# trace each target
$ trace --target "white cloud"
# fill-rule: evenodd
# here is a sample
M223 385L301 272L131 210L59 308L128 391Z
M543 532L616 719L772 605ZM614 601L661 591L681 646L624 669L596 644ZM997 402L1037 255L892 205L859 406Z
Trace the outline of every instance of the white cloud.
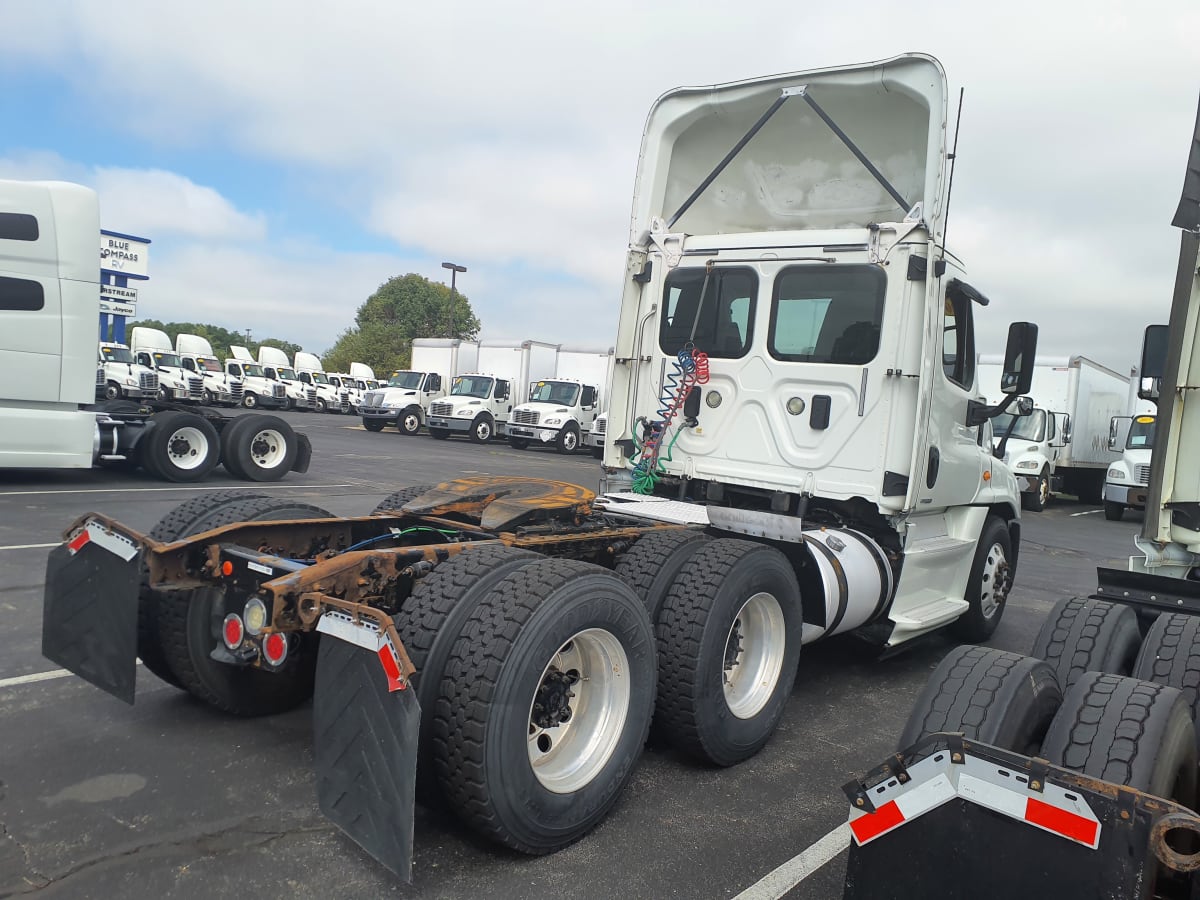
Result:
M145 170L117 168L96 168L93 181L102 201L102 217L105 227L152 236L176 235L220 241L260 240L266 237L266 219L262 213L249 214L241 211L213 188L196 184L182 175L157 169Z

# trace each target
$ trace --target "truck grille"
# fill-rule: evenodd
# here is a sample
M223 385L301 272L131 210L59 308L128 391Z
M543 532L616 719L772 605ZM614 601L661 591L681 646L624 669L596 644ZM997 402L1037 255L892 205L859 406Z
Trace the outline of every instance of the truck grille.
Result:
M190 398L196 400L201 399L203 394L203 378L196 376L190 376L186 379Z
M244 392L244 387L243 383L239 381L231 382L230 389L231 397L234 402L240 404L243 398Z
M526 425L537 425L539 421L539 413L535 410L527 410L519 409L514 412L514 420L515 424Z
M380 406L382 402L383 394L382 392L369 392L364 395L363 405L369 407L375 408Z
M448 402L435 402L430 404L429 414L435 416L451 416L453 412L453 404Z
M106 385L105 371L103 367L98 367L96 375L96 385L101 387Z
M595 434L603 435L606 431L606 418L600 418L595 421L593 430Z
M282 384L275 384L273 387L273 396L277 399L284 399L286 396L286 387Z
M316 400L317 394L317 390L313 387L308 387L306 390L307 397L310 404L314 404Z
M1149 485L1150 481L1150 465L1138 465L1134 467L1135 480L1142 485Z
M159 385L159 379L157 373L149 372L142 372L139 377L139 386L144 393L148 393L157 392Z

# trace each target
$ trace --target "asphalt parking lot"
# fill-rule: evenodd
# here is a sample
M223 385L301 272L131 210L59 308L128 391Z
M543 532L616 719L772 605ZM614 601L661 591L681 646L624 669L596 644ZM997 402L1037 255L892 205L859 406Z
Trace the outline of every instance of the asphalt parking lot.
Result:
M414 883L401 885L319 815L314 799L309 708L261 720L236 720L222 716L140 670L137 706L128 706L74 677L60 677L40 654L41 600L47 547L78 514L97 509L143 531L198 490L247 485L215 475L200 486L173 486L121 472L0 473L0 884L0 897L447 897L734 897L818 841L847 818L840 786L890 753L918 691L952 642L935 636L894 657L875 660L853 637L807 647L782 725L762 754L725 771L699 766L651 745L612 816L578 844L550 857L526 858L477 841L448 819L418 807ZM366 514L392 489L469 474L533 475L595 486L600 471L593 458L471 444L364 432L353 417L290 414L285 416L313 440L312 469L270 487L282 495L348 515ZM1125 566L1138 515L1108 523L1096 508L1061 500L1040 514L1026 514L1018 580L992 646L1025 653L1055 599L1094 590L1096 565ZM841 853L791 890L788 897L840 897L845 855Z

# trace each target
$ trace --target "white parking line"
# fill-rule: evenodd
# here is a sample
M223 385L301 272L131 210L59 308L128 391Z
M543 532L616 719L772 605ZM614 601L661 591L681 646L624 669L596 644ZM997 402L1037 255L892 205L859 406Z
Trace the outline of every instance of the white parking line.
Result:
M848 823L843 823L805 850L777 868L736 896L733 900L778 900L809 876L836 857L849 846L851 835Z
M133 488L126 486L118 486L103 488L55 490L19 491L0 491L0 496L54 495L61 494L132 493L194 491L237 490L277 490L281 489L308 490L334 488L357 487L361 485L351 483L338 484L286 484L226 485L198 487L186 484L180 484L173 487Z
M40 549L58 546L61 542L53 542L49 543L28 544L20 545L14 545L0 546L0 551L11 550Z
M1095 514L1101 512L1101 509L1091 509L1093 510L1088 510L1071 514L1070 513L1070 517L1077 517L1087 515Z
M58 669L50 671L0 679L0 689L27 684L57 679L70 676L74 673L64 669Z

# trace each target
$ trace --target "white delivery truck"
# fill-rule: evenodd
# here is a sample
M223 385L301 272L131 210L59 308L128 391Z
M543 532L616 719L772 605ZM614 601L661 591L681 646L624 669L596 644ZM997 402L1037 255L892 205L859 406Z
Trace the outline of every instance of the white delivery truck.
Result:
M1111 463L1107 471L1104 489L1103 506L1105 517L1111 521L1120 521L1126 508L1144 510L1149 489L1152 457L1156 427L1156 415L1152 412L1128 417L1115 417L1112 422L1109 448L1122 454L1119 459Z
M594 457L599 458L603 456L605 437L607 426L607 412L602 412L596 417L591 430L585 438L585 445L589 447Z
M478 350L478 372L456 376L452 381L449 396L430 404L428 427L430 434L437 439L445 439L453 433L464 433L475 443L485 443L494 437L504 436L516 398L524 396L530 381L543 380L554 373L557 362L557 345L529 340L517 344L499 343L480 343Z
M156 398L157 374L136 364L129 349L115 344L107 348L122 379L136 373L136 385L122 385L118 396L91 406L99 376L95 363L96 319L100 290L96 243L100 228L97 196L91 189L67 183L0 181L0 380L9 390L0 404L0 467L69 469L101 465L138 466L158 478L174 482L197 482L221 463L235 477L257 481L277 480L289 471L306 471L311 453L309 442L277 417L247 414L229 419L211 411L182 410L152 398L131 402L120 397L137 390L142 397ZM223 378L206 342L204 350L189 357L192 373L213 365L215 379ZM124 553L108 531L98 528L87 538Z
M203 377L202 402L207 405L241 405L243 397L243 383L241 379L230 375L221 367L208 340L200 335L181 333L176 336L176 352L180 357L184 369L191 373L195 373Z
M302 382L297 375L285 351L279 348L270 346L259 346L258 362L267 378L283 385L287 401L287 408L302 411L315 409L317 392L313 385Z
M97 394L111 400L126 398L137 399L158 397L159 381L157 373L152 369L137 363L129 347L123 344L103 341L98 344L98 363L104 371L104 382L103 387L97 379Z
M1021 484L1023 508L1040 511L1056 490L1072 494L1086 502L1099 503L1102 499L1105 474L1119 454L1109 449L1109 429L1111 417L1126 414L1130 378L1083 356L1040 358L1035 366L1031 394L1035 409L1031 415L1014 420L1011 415L1000 416L992 423L997 449L1004 443L1004 459ZM979 364L982 390L988 398L1000 397L1001 359L982 354Z
M386 383L365 395L359 410L367 431L378 432L393 424L401 434L414 435L427 420L430 402L444 397L451 379L461 371L476 369L478 359L478 343L451 339L415 339L412 344L411 368L393 372Z
M304 384L312 386L316 390L315 409L320 412L343 413L349 411L349 395L341 389L340 383L334 384L324 370L321 360L314 354L301 351L295 354L295 368L299 378Z
M225 361L225 369L228 377L241 379L243 386L243 396L242 405L251 409L259 407L275 409L285 409L288 405L286 389L282 382L272 380L266 376L261 365L256 362L247 348L240 346L230 346L231 357Z
M510 445L516 449L524 449L532 442L552 445L561 453L572 453L588 440L599 411L607 401L607 387L611 377L613 352L560 349L557 355L557 372L553 378L532 382L527 401L514 408L507 430Z
M131 351L139 364L152 369L158 374L159 380L158 400L200 403L203 398L203 377L184 368L182 361L174 349L168 335L161 330L142 326L132 328L130 335Z

